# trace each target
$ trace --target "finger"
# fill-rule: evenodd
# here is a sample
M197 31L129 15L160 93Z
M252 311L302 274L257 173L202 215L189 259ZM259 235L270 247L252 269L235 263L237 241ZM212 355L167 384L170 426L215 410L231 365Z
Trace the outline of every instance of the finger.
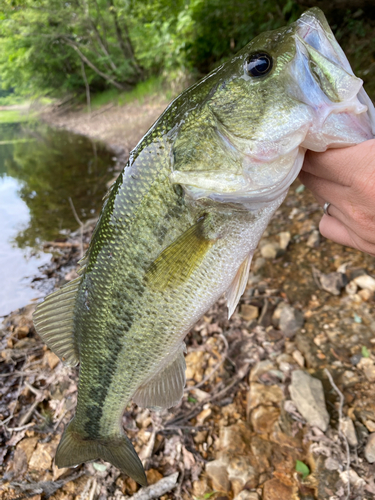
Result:
M375 140L370 140L363 143L347 148L331 149L323 153L316 153L311 151L307 151L303 167L304 171L327 180L333 182L346 186L350 186L353 181L353 177L359 174L359 170L367 169L369 164L373 160L375 152Z
M345 211L347 196L347 188L345 187L318 177L309 173L301 172L300 177L301 182L309 189L311 190L314 196L323 208L325 202L329 202L343 212Z
M367 253L371 255L375 255L375 245L372 244L364 240L348 228L339 220L331 216L323 215L319 225L319 230L323 236L335 242Z

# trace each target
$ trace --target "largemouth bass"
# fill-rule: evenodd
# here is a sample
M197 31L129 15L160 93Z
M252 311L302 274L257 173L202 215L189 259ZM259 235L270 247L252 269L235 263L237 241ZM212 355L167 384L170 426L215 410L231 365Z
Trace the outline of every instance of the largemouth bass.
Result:
M170 408L182 398L185 381L184 337L202 315L225 293L231 317L246 286L252 255L272 215L285 198L289 187L301 169L306 149L317 151L353 145L374 137L375 110L359 79L354 76L346 57L334 37L322 12L315 7L290 26L259 35L230 60L184 92L172 102L132 152L128 163L107 196L88 250L81 263L80 276L49 296L37 307L34 317L36 330L50 348L69 365L80 364L77 409L74 417L65 430L56 454L56 466L65 467L100 458L110 462L141 484L146 484L144 469L121 424L124 409L131 399L144 408Z

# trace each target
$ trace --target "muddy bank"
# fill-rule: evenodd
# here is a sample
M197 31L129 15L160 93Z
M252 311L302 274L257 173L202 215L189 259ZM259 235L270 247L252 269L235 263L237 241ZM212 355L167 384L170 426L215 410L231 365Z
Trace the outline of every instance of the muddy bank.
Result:
M130 104L126 104L121 106L111 103L89 113L85 111L84 107L69 110L64 106L62 110L58 107L51 107L44 111L40 115L41 119L53 127L63 128L79 134L87 136L93 139L102 141L115 151L124 150L127 154L131 151L149 128L165 109L169 102L160 95L146 98L142 104L135 102Z

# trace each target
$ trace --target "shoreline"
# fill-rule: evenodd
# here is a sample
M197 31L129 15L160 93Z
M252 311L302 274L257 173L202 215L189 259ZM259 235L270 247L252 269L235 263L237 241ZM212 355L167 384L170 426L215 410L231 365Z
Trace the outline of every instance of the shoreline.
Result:
M38 113L38 118L52 127L64 129L77 134L83 135L94 140L98 140L105 144L112 151L117 154L124 154L128 155L151 126L158 118L170 102L162 96L156 95L145 99L142 103L136 101L122 105L112 103L104 105L88 113L83 106L73 109L61 109L50 107Z

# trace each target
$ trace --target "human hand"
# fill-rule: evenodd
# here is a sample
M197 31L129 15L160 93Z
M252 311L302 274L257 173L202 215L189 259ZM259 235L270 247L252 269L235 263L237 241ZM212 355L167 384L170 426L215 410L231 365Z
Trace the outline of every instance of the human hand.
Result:
M326 202L331 202L328 211L329 215L323 215L319 227L320 231L323 236L343 245L349 246L375 256L375 139L348 148L332 149L322 153L307 152L303 167L299 176L302 183L311 190L318 203L323 207Z

